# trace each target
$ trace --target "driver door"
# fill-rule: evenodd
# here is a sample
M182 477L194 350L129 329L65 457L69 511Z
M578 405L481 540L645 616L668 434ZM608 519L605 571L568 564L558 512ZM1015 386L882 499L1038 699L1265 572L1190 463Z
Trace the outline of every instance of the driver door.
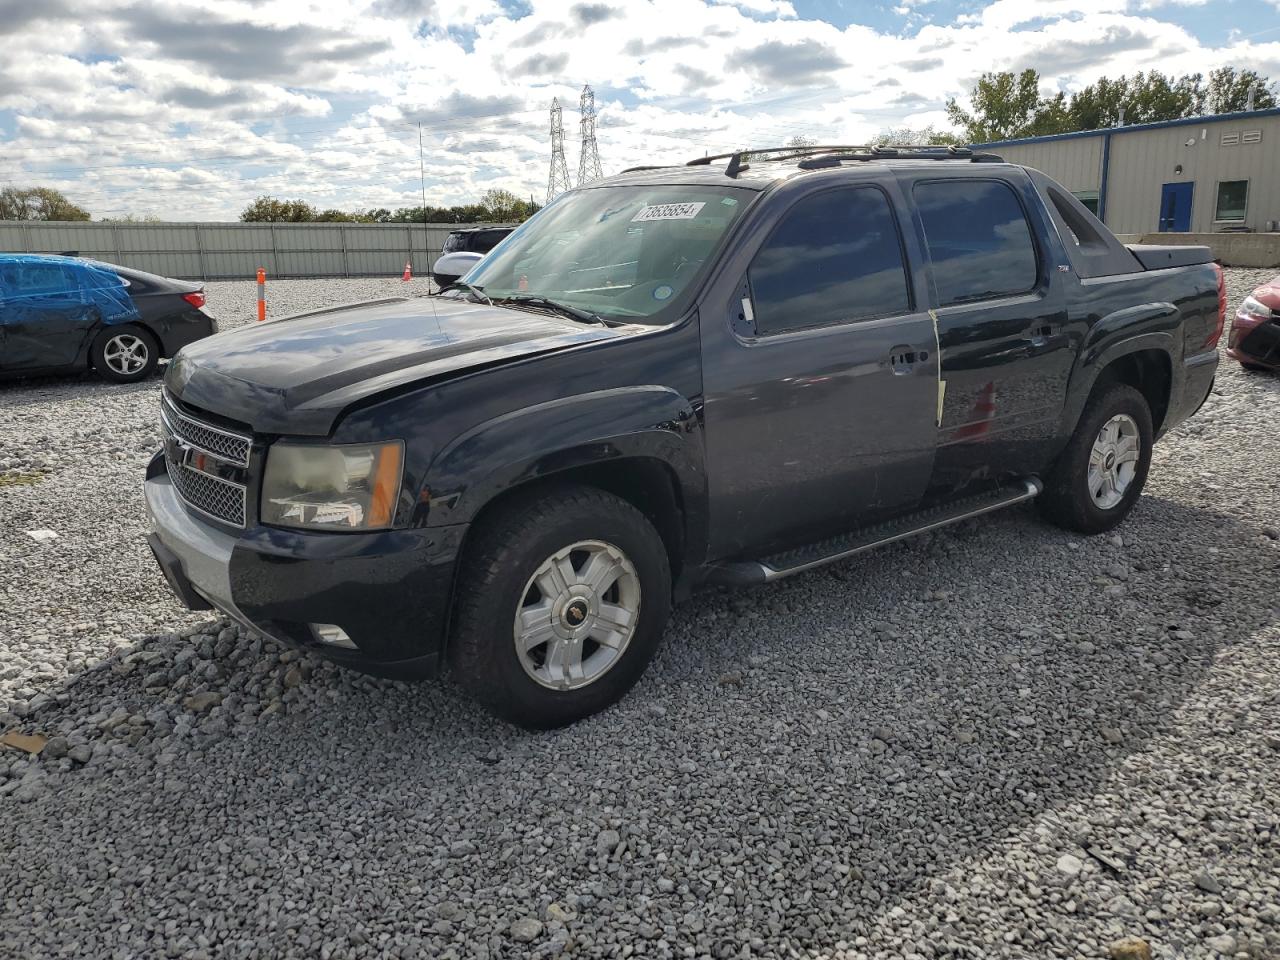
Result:
M803 196L786 210L753 256L728 317L707 312L702 318L705 409L712 559L748 556L814 541L909 510L918 504L929 482L936 440L938 373L934 326L910 279L906 238L900 228L896 186L855 182Z

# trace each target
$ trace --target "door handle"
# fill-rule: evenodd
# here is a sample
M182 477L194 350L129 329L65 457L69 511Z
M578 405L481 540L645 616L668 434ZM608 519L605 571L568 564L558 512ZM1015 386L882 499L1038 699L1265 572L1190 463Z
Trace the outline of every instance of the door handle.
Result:
M919 350L913 347L905 345L900 345L891 349L889 356L889 363L895 375L904 375L910 373L916 364L926 361L929 355L927 350Z

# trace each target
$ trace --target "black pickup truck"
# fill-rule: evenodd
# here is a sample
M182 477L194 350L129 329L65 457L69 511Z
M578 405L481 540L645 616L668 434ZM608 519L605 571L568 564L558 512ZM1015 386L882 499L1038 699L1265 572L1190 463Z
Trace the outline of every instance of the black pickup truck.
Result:
M228 332L185 348L168 368L162 402L164 448L149 465L145 487L154 552L172 588L191 609L217 608L252 629L370 672L409 679L449 664L459 680L495 713L527 727L559 726L604 708L624 695L652 659L672 603L703 584L763 583L948 523L1036 497L1047 519L1085 534L1110 529L1127 515L1146 481L1153 441L1198 409L1211 388L1225 315L1224 279L1205 247L1126 248L1065 189L1040 173L963 149L819 147L762 151L629 171L566 194L523 225L445 295L364 303Z

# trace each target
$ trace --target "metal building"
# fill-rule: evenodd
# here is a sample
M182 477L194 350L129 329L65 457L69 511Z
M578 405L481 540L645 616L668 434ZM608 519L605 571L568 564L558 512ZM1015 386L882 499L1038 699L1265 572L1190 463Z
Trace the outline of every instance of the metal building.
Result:
M1280 230L1280 108L1275 108L981 144L1013 162L1040 169L1066 186L1118 234L1143 234L1157 232L1217 233L1230 231L1273 232Z

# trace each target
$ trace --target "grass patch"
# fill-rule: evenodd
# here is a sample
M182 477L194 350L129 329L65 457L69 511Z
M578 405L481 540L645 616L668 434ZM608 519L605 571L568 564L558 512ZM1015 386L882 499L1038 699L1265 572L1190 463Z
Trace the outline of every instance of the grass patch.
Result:
M0 487L13 486L32 486L38 483L44 479L44 475L40 473L18 473L6 473L0 474Z

